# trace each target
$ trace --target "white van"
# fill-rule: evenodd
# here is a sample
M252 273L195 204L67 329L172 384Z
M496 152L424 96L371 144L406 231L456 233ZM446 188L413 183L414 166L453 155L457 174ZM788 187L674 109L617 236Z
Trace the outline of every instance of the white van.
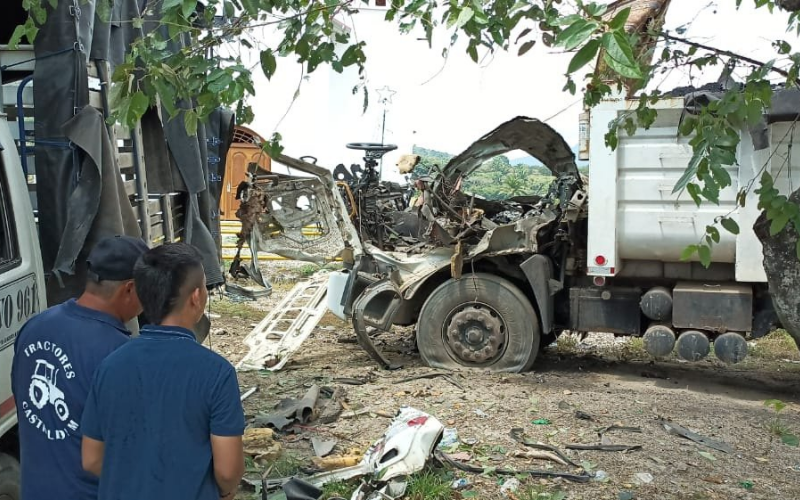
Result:
M22 325L31 317L46 307L43 270L37 232L26 180L23 172L15 143L9 129L5 114L0 114L0 431L0 498L19 499L19 475L17 425L17 415L11 387L11 372L15 340Z

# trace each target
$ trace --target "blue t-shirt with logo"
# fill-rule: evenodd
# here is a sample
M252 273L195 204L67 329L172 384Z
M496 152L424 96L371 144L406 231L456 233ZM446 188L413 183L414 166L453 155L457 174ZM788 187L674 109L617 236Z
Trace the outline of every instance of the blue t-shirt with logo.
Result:
M106 358L98 369L87 401L81 425L85 436L105 443L99 494L99 500L181 499L203 500L218 500L220 492L214 479L210 436L242 436L245 424L236 371L227 360L198 343L191 331L179 327L145 326L138 336Z
M85 403L95 371L104 358L127 341L129 333L121 321L105 313L79 306L73 299L42 312L30 319L22 328L15 342L15 351L12 369L12 389L18 414L21 461L21 494L23 500L66 498L78 500L93 500L97 497L98 479L83 470L81 460L82 430L80 424Z

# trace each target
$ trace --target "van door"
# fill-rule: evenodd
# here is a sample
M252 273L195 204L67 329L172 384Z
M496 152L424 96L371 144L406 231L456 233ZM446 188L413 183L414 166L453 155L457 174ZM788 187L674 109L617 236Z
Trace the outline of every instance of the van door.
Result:
M37 233L28 191L27 181L22 171L15 144L10 133L5 115L0 115L0 437L15 426L17 421L10 376L15 342L19 329L27 320L46 306L41 257Z

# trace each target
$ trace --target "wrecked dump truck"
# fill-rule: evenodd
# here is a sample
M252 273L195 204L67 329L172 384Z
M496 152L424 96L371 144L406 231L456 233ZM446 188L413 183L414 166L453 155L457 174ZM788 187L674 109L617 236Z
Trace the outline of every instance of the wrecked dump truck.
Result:
M330 170L284 156L274 159L303 174L252 176L247 194L263 207L249 237L255 249L322 263L323 258L341 257L345 268L329 274L327 305L337 316L351 320L360 344L386 369L394 365L371 341L375 333L400 325L415 325L417 347L423 360L430 366L450 369L464 367L517 373L531 368L540 350L563 332L603 332L642 337L647 351L656 358L675 352L682 360L699 361L713 350L719 359L735 364L747 355L747 339L762 336L780 325L769 294L760 242L752 231L721 234L708 269L696 260L682 261L683 250L703 239L706 226L730 212L741 228L751 228L759 214L752 189L744 208L735 209L736 194L764 170L772 172L776 188L784 192L800 182L796 161L789 153L799 138L788 113L768 115L758 137L743 131L739 165L726 167L734 184L720 193L720 204L697 207L688 194L671 192L693 155L688 140L677 133L681 117L709 95L694 94L665 99L657 105L658 116L651 129L620 137L616 151L606 148L604 137L609 122L638 104L622 97L608 100L592 110L582 125L582 150L591 159L588 178L580 174L571 148L553 128L534 118L518 117L498 126L435 172L416 180L417 196L399 213L382 213L386 234L398 233L390 222L399 220L404 232L382 246L352 222L357 219ZM493 157L518 149L540 160L556 177L546 194L491 202L464 190L464 180ZM318 237L305 237L300 229L312 223L318 228ZM376 155L388 148L378 145L362 145ZM785 92L790 103L798 93Z

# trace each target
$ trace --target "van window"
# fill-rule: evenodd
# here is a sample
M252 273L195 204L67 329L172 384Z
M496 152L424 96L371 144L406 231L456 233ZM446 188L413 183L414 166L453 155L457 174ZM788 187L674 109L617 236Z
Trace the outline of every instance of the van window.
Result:
M16 228L14 222L14 214L9 194L10 192L7 179L5 165L0 159L0 167L2 167L2 175L0 175L0 271L16 265L20 262L20 258L16 235Z

